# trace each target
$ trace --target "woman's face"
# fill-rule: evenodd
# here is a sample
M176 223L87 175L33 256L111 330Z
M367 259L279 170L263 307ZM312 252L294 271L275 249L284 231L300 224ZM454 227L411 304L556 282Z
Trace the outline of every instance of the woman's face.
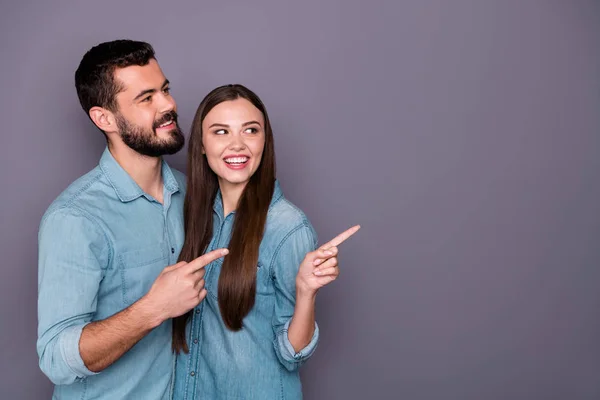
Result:
M209 111L202 123L202 139L203 149L210 167L217 176L221 187L225 185L236 187L245 186L260 164L265 143L264 118L262 112L246 99L239 98L235 100L222 102Z

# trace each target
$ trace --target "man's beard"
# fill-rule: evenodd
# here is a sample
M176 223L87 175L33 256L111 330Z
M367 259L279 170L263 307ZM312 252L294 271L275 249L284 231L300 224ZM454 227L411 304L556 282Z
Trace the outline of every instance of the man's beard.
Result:
M125 144L138 153L146 156L157 157L167 154L175 154L183 147L185 140L177 121L177 112L171 111L153 123L152 130L148 130L130 123L120 114L116 114L116 122L122 139ZM167 139L161 139L156 136L156 129L162 124L170 120L174 122L175 128L169 131L170 137Z

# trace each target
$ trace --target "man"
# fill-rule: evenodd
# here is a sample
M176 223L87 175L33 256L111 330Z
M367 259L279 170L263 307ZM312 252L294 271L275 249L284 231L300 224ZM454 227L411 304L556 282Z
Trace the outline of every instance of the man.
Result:
M169 399L173 364L171 318L181 315L199 304L206 294L203 278L205 265L227 253L226 249L219 249L189 263L176 263L183 241L183 209L185 177L161 159L162 155L175 153L183 147L184 139L177 122L176 104L169 92L169 83L157 63L152 47L146 43L127 40L99 44L85 54L75 74L76 87L81 105L92 121L106 136L107 146L97 167L70 185L52 204L43 217L39 230L38 329L37 347L41 369L55 384L54 399Z

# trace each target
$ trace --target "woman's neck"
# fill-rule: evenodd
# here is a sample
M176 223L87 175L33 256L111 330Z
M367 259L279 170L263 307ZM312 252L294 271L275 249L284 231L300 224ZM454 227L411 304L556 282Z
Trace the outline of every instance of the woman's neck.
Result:
M223 204L223 211L225 217L236 209L240 198L242 194L246 184L233 184L219 179L219 185L221 193Z

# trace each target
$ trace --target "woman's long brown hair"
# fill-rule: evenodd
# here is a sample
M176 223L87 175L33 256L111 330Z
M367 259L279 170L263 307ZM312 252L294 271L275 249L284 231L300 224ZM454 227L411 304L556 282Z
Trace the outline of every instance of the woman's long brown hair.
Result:
M206 96L200 104L193 120L188 148L187 181L187 191L184 202L185 240L178 260L189 262L205 253L212 238L213 216L213 204L219 187L216 174L209 167L202 145L202 123L207 114L218 104L242 98L249 101L263 113L264 121L265 143L260 165L247 184L238 202L231 238L228 247L229 253L224 260L218 282L218 301L224 323L230 330L237 331L242 328L242 321L254 306L256 291L256 276L259 248L263 236L267 215L275 184L275 157L272 131L266 109L258 96L242 85L226 85L215 89ZM173 336L172 347L174 352L189 351L185 335L186 324L192 312L189 312L173 320Z

